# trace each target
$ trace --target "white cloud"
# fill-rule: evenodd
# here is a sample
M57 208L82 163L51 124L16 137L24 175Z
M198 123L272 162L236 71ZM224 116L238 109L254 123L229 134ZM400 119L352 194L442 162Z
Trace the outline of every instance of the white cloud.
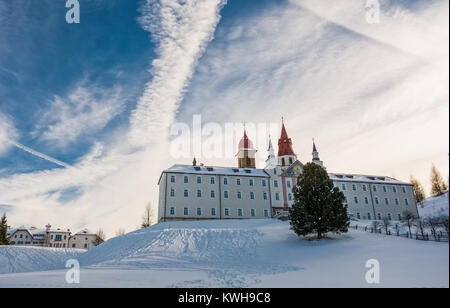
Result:
M157 59L153 60L151 72L153 76L152 81L148 83L145 90L131 119L132 128L130 134L132 141L137 145L157 144L167 140L169 127L173 120L179 104L183 98L185 91L199 58L203 53L208 43L212 40L215 28L220 19L219 11L226 1L222 0L205 0L201 1L189 0L181 2L177 0L164 0L158 1L148 0L142 9L143 16L140 20L142 27L151 33L152 39L158 46L156 51L158 55Z
M110 236L121 226L129 231L139 225L145 205L150 201L156 206L158 195L157 183L161 170L173 162L167 156L168 146L167 133L196 64L212 37L219 18L222 1L180 1L162 0L158 2L149 0L143 10L142 26L153 33L152 39L160 46L157 51L158 57L152 64L152 81L148 83L135 111L130 120L131 126L128 132L122 129L110 136L108 141L97 141L89 153L80 159L72 168L49 170L27 174L18 174L8 178L0 178L0 204L14 204L14 209L8 213L10 223L23 224L43 225L49 222L55 225L75 229L85 227L93 229L103 227ZM108 119L115 114L108 109L117 105L108 105L107 94L98 100L92 96L92 89L79 87L66 99L56 98L52 103L54 113L48 112L44 118L45 122L55 122L46 126L43 138L56 141L61 145L65 145L82 135L100 129L106 123L106 119L98 119L104 115ZM65 198L65 203L60 200L66 191L77 191L73 199ZM37 133L44 128L38 127Z
M88 134L92 134L102 129L116 116L124 110L124 99L122 91L120 87L115 87L105 90L91 85L87 86L79 84L64 99L56 95L51 102L46 111L41 118L37 127L33 134L43 140L50 141L53 145L64 147L78 140L79 137Z
M448 1L434 1L432 5L417 6L414 11L382 1L381 24L368 24L365 19L365 1L298 1L285 5L273 6L259 15L235 20L229 29L221 28L216 40L209 46L207 55L201 61L182 112L178 115L179 121L189 121L192 113L202 113L204 121L229 121L266 122L279 121L283 114L295 148L303 162L311 159L311 138L315 136L322 156L330 171L354 172L394 175L406 181L411 172L427 184L429 166L433 160L443 171L448 170Z
M1 155L5 154L8 149L12 146L11 141L13 141L18 138L18 133L11 119L1 112L0 113L0 155Z

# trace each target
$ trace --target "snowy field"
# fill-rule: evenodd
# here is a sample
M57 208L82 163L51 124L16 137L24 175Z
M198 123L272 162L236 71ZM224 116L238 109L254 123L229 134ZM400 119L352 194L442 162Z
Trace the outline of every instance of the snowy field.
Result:
M444 216L449 216L449 191L440 196L434 196L427 198L418 204L418 208L420 217L426 218Z
M62 265L59 270L48 271L47 265L40 268L40 260L32 266L36 272L0 274L0 287L375 287L449 287L449 243L419 241L352 230L346 235L334 235L332 239L308 241L297 237L289 228L289 223L268 219L264 220L171 222L161 224L114 238L87 252L76 256L81 264L81 283L76 285L65 283L66 271ZM365 278L367 269L365 265L368 259L377 259L380 264L380 285L367 285ZM4 270L5 256L0 249L0 270ZM32 264L38 259L30 258Z

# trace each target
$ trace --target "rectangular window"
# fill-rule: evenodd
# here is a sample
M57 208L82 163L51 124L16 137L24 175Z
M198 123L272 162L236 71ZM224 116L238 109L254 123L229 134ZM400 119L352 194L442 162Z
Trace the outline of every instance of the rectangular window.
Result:
M375 197L375 202L378 206L379 203L379 201L378 197Z
M369 213L367 213L368 220L371 220L371 214Z
M367 187L364 183L363 185L362 188L363 186L363 191L367 191Z
M278 180L274 180L274 187L276 187L277 189L278 185Z
M399 201L398 198L395 198L395 204L398 205L399 205Z
M173 197L175 197L175 189L171 188L170 192L170 196Z
M267 197L267 192L264 192L263 195L263 199L266 200L267 200L268 196Z
M229 195L228 191L224 191L224 197L226 200L229 196Z
M356 191L356 185L354 184L352 184L352 187L353 191Z
M254 186L254 180L253 179L249 179L249 186Z
M199 176L197 176L197 184L201 184L202 182L202 178Z
M241 199L242 196L240 191L238 192L237 193L237 198L240 199Z
M189 177L188 176L184 176L184 183L188 183L189 181Z
M287 188L291 188L291 181L288 180L286 183L287 184Z
M241 185L241 181L240 178L237 178L236 181L236 185Z
M256 210L255 209L251 209L251 216L254 217L256 216Z
M188 197L189 195L188 191L186 188L184 191L184 197Z
M224 212L225 216L230 216L230 209L229 208L225 208Z
M254 200L255 196L254 192L250 192L250 199L253 200Z
M171 180L171 183L175 183L175 176L172 175L171 178L170 182Z
M392 214L390 213L388 213L388 219L391 220L392 220Z
M357 213L357 219L361 219L361 217L360 213Z
M389 205L389 199L387 198L385 198L385 204L388 205Z
M265 209L264 210L264 215L265 217L269 217L269 210Z
M243 216L243 209L239 208L238 211L238 216L241 217Z
M175 207L170 207L170 215L175 215Z
M202 216L202 209L201 208L197 208L197 216Z
M185 207L184 210L184 212L183 212L185 216L189 215L189 211L187 207Z
M197 197L200 198L202 197L202 193L201 190L197 190Z
M211 190L211 195L210 193L211 198L215 198L215 191L213 190Z
M211 177L210 180L211 185L214 185L215 183L215 178L213 177Z
M395 186L393 186L393 192L396 193L397 193L397 190Z
M291 201L292 201L292 195L290 192L288 195L288 200Z
M274 175L278 174L277 173L277 169L275 167L273 170Z
M228 178L224 178L223 181L224 185L228 185Z
M373 191L376 192L377 190L377 186L375 185L373 185Z
M409 205L408 199L405 199L405 205Z
M345 191L346 189L346 185L344 184L342 184L342 190Z
M265 187L266 187L266 181L264 178L262 181L262 186Z
M383 186L383 192L385 192L386 194L387 190L386 186Z
M382 218L380 213L376 214L378 215L378 220L381 220Z
M216 209L215 208L211 208L211 216L216 216Z
M355 196L354 198L355 204L358 204L358 197Z
M279 201L280 199L278 191L275 195L276 200Z
M365 197L365 204L369 204L369 202L368 197Z
M403 187L402 188L403 193L406 193L406 189L407 188Z

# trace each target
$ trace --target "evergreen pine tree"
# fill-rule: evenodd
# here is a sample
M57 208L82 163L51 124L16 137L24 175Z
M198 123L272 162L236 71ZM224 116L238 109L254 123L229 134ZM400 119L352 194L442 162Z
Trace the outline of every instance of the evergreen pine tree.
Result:
M8 239L7 238L7 230L8 230L6 214L3 214L3 215L0 222L0 245L8 245L10 244Z
M304 166L304 172L298 177L297 184L293 189L294 201L289 217L292 228L297 235L304 236L315 232L320 240L327 232L344 233L348 231L350 220L347 213L347 206L344 204L345 198L344 194L336 187L334 187L333 182L329 177L325 169L313 163L309 163Z
M411 175L410 177L410 181L412 185L413 183L413 190L416 202L419 203L425 199L426 197L424 189L420 182Z
M430 183L431 181L431 194L434 195L442 195L447 188L447 187L442 177L437 169L433 163L431 170Z

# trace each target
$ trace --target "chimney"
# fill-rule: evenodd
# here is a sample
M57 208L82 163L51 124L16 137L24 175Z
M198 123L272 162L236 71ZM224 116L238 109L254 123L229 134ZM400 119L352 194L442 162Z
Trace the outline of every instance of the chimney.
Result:
M192 164L193 162L193 166L196 166L197 164L196 158L194 157Z

